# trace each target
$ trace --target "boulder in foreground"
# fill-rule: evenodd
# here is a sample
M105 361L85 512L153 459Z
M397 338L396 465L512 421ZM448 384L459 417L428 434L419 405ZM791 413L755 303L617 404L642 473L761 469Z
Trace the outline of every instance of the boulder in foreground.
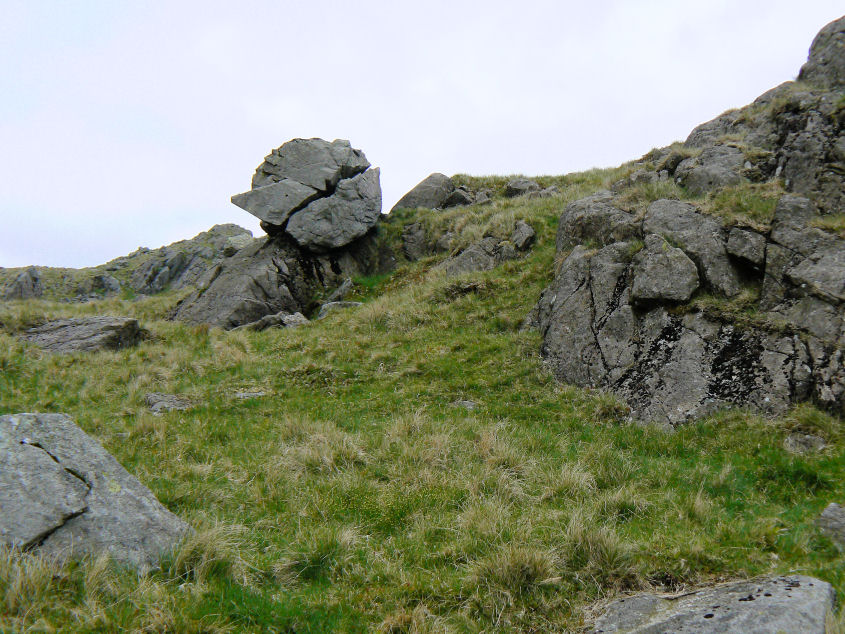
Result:
M123 317L95 316L94 317L76 318L55 320L28 330L21 337L39 347L52 352L65 353L81 351L88 352L106 349L116 350L137 345L144 335L136 319Z
M831 585L815 578L795 575L742 581L704 589L672 598L665 598L655 594L641 594L617 600L610 604L605 614L596 621L594 633L701 633L766 633L783 632L809 634L825 634L826 614L834 608L835 593Z
M86 434L65 414L22 414L0 416L0 453L4 461L0 476L0 545L37 550L63 559L106 552L117 561L143 571L157 566L162 555L172 550L190 529L186 523L166 509L145 486L129 473L98 443Z

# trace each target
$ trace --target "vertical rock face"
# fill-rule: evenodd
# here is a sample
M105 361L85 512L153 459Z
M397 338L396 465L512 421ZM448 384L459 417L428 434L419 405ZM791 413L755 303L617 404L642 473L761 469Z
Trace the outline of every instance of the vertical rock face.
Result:
M173 549L190 529L187 524L164 508L147 488L131 475L106 451L63 414L17 414L0 416L0 458L3 466L0 473L0 545L37 550L46 554L67 557L106 552L119 562L144 570L157 566L161 556Z

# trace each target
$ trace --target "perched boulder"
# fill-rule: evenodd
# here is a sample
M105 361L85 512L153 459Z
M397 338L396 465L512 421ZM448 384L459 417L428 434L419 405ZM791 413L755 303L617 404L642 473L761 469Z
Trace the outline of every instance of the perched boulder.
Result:
M281 226L285 224L291 214L305 207L309 203L321 196L321 191L288 178L276 182L256 188L246 192L232 196L230 201L268 224Z
M140 342L144 335L136 319L132 318L103 316L87 317L55 320L28 330L20 336L25 340L39 347L52 352L65 353L81 351L86 352L108 349L115 350L136 345Z
M293 215L288 222L286 230L296 241L299 245L316 253L322 253L345 246L368 233L377 223L381 214L381 191L379 179L379 169L375 168L352 178L341 181L332 196L319 199Z
M735 582L685 593L675 597L652 594L640 594L616 600L609 605L603 615L597 620L593 631L597 634L671 632L676 633L779 632L790 632L812 634L825 634L827 613L834 609L835 592L830 584L815 578L796 575Z
M633 302L642 305L648 305L657 302L687 302L699 285L698 271L694 263L686 256L682 250L671 246L660 236L649 234L645 241L645 248L636 255L634 259L631 295Z
M452 179L440 173L432 173L408 192L392 207L391 212L401 208L413 209L417 208L436 209L443 208L449 197L456 189Z
M832 539L839 549L845 551L845 506L834 503L830 503L824 510L821 515L816 521L817 527L818 525L822 532Z
M159 393L147 393L144 398L147 407L155 414L160 414L170 411L183 411L193 408L193 403L188 399L179 395Z
M542 189L537 182L526 178L518 178L510 181L506 184L505 193L506 197L514 197L526 195L533 192L538 192Z
M37 550L42 553L64 558L107 553L117 561L144 571L157 566L161 557L174 549L190 529L188 525L161 505L152 493L130 474L94 440L88 436L65 414L17 414L0 416L0 455L4 455L4 467L0 471L0 541L3 546Z
M289 179L323 193L332 191L341 179L351 178L367 170L370 164L361 150L354 149L347 140L338 139L330 143L322 139L307 139L297 138L286 143L271 152L257 169L252 180L252 188L254 189Z
M27 299L38 298L43 295L43 287L40 274L37 268L33 267L29 267L20 273L3 291L2 298L8 300L23 300Z

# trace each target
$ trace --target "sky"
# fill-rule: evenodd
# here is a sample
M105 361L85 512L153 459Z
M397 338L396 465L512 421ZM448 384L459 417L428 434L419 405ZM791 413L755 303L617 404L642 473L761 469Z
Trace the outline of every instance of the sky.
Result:
M256 219L230 203L230 196L249 189L252 173L270 150L295 137L346 138L380 168L385 210L428 174L559 174L619 164L686 136L692 128L728 109L742 106L772 87L795 78L816 32L843 13L841 1L813 0L702 0L484 1L298 1L2 0L0 27L0 266L94 266L143 246L152 248L190 237L218 223L234 222L262 236Z

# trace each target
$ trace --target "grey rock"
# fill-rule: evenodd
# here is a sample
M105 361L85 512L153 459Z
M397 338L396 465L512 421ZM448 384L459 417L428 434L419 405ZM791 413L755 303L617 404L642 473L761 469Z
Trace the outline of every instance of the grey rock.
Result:
M316 200L304 209L293 214L287 223L286 232L294 238L299 245L313 252L320 253L345 246L368 233L377 223L381 214L381 189L379 181L379 168L374 168L352 178L341 180L332 196Z
M33 267L28 267L17 276L3 291L2 298L8 300L22 300L42 297L43 293L43 287L40 274L37 268Z
M432 173L402 197L392 208L391 212L401 208L413 209L417 208L436 209L443 208L446 201L456 188L451 178L441 173Z
M612 205L613 195L609 192L603 191L586 198L575 201L567 206L560 218L556 240L556 247L559 252L589 240L602 246L615 242L638 238L642 237L641 224L633 215Z
M821 515L816 521L817 526L822 530L822 532L832 539L839 549L845 551L845 506L834 503L830 503L824 510Z
M528 199L549 198L559 194L559 189L555 186L550 186L550 187L542 189L538 191L532 191L527 194Z
M536 234L533 228L523 220L518 220L515 224L514 229L510 237L510 241L518 250L523 251L531 247L536 238Z
M452 406L465 409L468 411L473 411L478 408L478 404L474 401L470 400L459 400L452 403Z
M484 205L492 203L492 191L485 189L486 190L481 190L476 193L473 205Z
M686 256L682 250L671 246L660 236L649 234L645 241L645 248L635 255L633 270L633 282L631 292L631 297L635 304L646 305L664 302L687 302L699 286L698 272L694 263Z
M266 396L266 392L262 391L238 391L232 396L240 400L249 400Z
M274 327L293 328L309 323L308 319L299 312L291 314L285 312L281 312L274 315L267 315L256 321L233 328L232 331L243 330L248 330L258 332Z
M698 157L685 159L679 164L674 173L676 181L693 194L698 195L727 186L736 185L743 181L741 174L745 160L742 151L734 147L723 145L718 145L705 149Z
M816 36L811 46L808 60L801 69L798 79L832 89L842 88L845 84L845 29L845 17L841 17L825 26Z
M230 237L226 240L222 253L224 257L230 257L235 254L239 250L251 244L254 239L250 234L243 234Z
M659 172L665 171L669 175L673 175L679 164L687 157L686 154L674 150L667 153L664 158L662 158L656 167L656 171Z
M336 301L328 303L322 305L316 319L319 320L323 319L333 312L361 306L362 302L346 301Z
M405 226L402 233L402 251L406 259L410 261L415 261L427 255L429 251L425 228L422 223L416 222Z
M611 188L613 192L620 192L632 186L656 182L659 178L658 172L654 171L640 169L634 171L628 176L614 183Z
M270 153L256 170L252 180L253 189L288 179L322 192L331 192L341 179L348 179L367 170L370 164L361 150L352 148L348 140L336 140L330 143L322 139L305 139L297 138L286 143Z
M97 274L82 281L77 288L77 293L82 296L102 295L109 296L119 293L121 289L121 284L116 278L109 274Z
M471 245L458 254L447 259L440 265L445 271L447 276L455 276L477 271L484 271L491 270L503 262L517 257L516 250L511 243L492 237L486 237L479 242Z
M259 187L243 193L232 196L231 202L270 225L283 226L292 213L301 209L321 195L321 191L296 181L290 178L285 178L279 181Z
M538 183L530 179L521 177L511 180L506 184L505 193L506 197L513 197L522 196L534 192L538 192L542 189Z
M835 593L830 584L815 578L797 575L741 581L707 588L673 597L650 594L636 595L613 601L595 624L594 633L698 633L703 634L730 633L765 634L779 632L824 634L827 614L834 609Z
M171 411L183 411L193 408L193 403L188 399L179 395L160 393L155 392L153 393L147 393L144 398L145 403L150 410L155 414L160 414Z
M786 269L785 274L788 279L793 285L817 296L823 300L832 304L840 304L845 302L845 241L837 240L831 246L818 251L794 265Z
M348 294L352 291L354 285L352 279L347 277L326 299L326 303L341 301L345 299Z
M452 243L454 242L455 234L452 232L447 232L440 236L435 243L435 251L440 253L445 252L450 252L452 249Z
M755 267L762 267L765 261L766 243L766 238L762 235L753 231L746 230L734 227L730 231L726 248L729 254Z
M0 535L3 545L37 549L46 555L66 558L107 553L117 561L144 571L158 566L161 556L173 550L190 530L188 525L161 505L151 492L132 476L107 452L64 414L15 414L0 416L0 455L4 456L4 467L0 472Z
M673 200L657 200L649 206L643 225L643 232L661 235L671 243L678 245L698 266L707 285L726 296L730 297L736 295L740 289L738 275L728 257L721 224L714 219L699 213L692 205Z
M135 318L102 316L55 320L28 330L20 337L39 347L52 352L65 353L82 351L89 352L107 349L115 350L137 345L142 339L144 334Z
M465 187L456 187L443 202L442 206L444 209L459 206L466 206L474 204L474 198L471 192L469 192Z
M812 434L800 432L792 432L784 439L784 449L793 454L806 454L821 451L826 446L826 442L822 437Z

